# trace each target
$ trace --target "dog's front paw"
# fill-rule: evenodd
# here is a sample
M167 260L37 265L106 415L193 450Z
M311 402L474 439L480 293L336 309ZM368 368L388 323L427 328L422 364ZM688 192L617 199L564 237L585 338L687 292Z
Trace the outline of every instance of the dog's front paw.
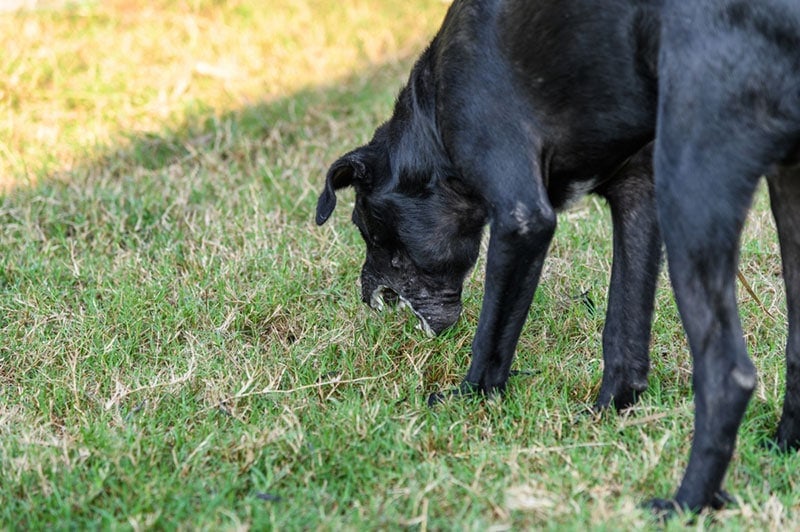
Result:
M647 389L647 380L642 381L638 381L632 384L622 381L616 382L612 385L608 385L604 384L601 388L594 406L595 410L604 410L612 406L618 411L623 411L635 405L638 400L640 395Z
M436 392L429 395L427 403L432 408L454 397L473 397L482 394L479 386L465 380L456 388L441 392Z
M453 397L469 397L480 396L492 399L502 397L505 390L505 384L491 387L485 387L480 384L471 382L465 379L458 388L454 388L443 392L437 392L430 394L427 401L429 407L433 407L448 400ZM539 373L538 371L522 370L510 370L509 377L526 377L533 376Z
M681 508L676 501L669 499L664 499L654 498L642 504L642 508L650 511L655 516L658 521L664 522L672 518L681 512Z

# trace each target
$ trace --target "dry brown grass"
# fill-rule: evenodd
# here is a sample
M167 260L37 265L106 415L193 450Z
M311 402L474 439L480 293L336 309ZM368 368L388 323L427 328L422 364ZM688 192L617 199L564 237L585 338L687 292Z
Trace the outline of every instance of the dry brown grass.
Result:
M609 213L590 199L563 216L519 350L517 368L534 372L514 379L504 402L455 402L432 414L424 404L425 393L456 383L465 370L482 295L482 262L467 284L464 318L437 340L420 336L409 313L377 315L360 304L355 285L363 248L346 215L353 196L345 192L333 220L323 228L313 227L314 200L327 166L341 152L365 140L388 111L414 57L437 27L447 4L436 1L107 1L0 17L0 177L17 188L0 200L0 528L34 529L61 526L80 528L294 529L307 528L644 529L654 525L636 505L648 496L668 496L680 479L691 433L691 364L666 280L662 281L654 330L652 388L635 410L624 416L580 417L597 390L601 370L600 337L610 256ZM758 446L774 428L780 403L785 312L773 229L762 190L744 241L742 271L759 300L742 291L743 320L761 377L726 485L742 504L699 521L695 528L776 529L790 528L798 516L797 455L778 456ZM599 312L591 315L575 296L588 291Z

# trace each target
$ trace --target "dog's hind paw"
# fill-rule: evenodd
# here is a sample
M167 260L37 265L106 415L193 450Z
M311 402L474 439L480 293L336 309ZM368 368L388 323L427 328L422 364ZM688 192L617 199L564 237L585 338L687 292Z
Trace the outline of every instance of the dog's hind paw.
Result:
M715 510L720 510L725 507L735 506L739 505L737 499L724 490L719 490L714 496L709 506Z
M797 423L788 423L782 419L778 429L772 438L768 439L763 446L779 452L785 453L800 450L800 430Z
M675 500L654 498L646 502L641 505L642 508L651 512L658 521L664 522L681 513L682 509Z
M641 507L650 510L659 521L663 522L679 515L688 515L693 516L700 513L703 508L707 507L713 510L720 510L727 506L735 506L739 503L734 497L724 490L720 490L714 494L710 501L703 505L695 505L683 504L673 499L660 499L656 498L646 502Z
M786 441L776 436L769 438L767 438L761 441L761 447L768 451L785 454L797 451L800 449L800 441Z

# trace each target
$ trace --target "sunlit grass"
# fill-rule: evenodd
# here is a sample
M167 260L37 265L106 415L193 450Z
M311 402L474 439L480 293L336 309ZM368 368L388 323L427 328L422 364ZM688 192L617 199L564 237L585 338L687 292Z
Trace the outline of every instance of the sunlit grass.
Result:
M341 78L368 66L397 61L419 49L434 29L445 5L439 2L332 2L312 0L252 2L174 1L140 2L125 0L65 3L63 7L0 15L0 140L0 174L5 185L28 181L69 167L97 154L110 144L118 145L127 136L179 127L190 117L218 113L283 97L306 87L338 84Z

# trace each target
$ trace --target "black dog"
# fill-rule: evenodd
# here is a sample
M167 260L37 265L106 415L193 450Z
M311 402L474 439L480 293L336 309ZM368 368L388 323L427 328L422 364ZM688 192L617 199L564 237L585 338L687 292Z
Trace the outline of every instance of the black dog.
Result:
M430 331L438 333L458 319L462 281L475 262L484 225L491 224L483 305L473 346L471 367L458 393L494 393L504 390L516 346L556 224L556 212L578 193L594 192L608 199L614 226L614 258L603 342L604 376L596 406L623 408L632 404L647 385L649 336L663 234L673 286L694 359L695 429L689 464L674 501L653 501L654 508L679 507L695 511L725 502L721 484L734 447L738 428L757 376L746 352L736 306L735 287L739 236L759 175L769 174L769 189L780 238L788 301L787 392L776 440L781 449L800 447L800 143L800 5L794 0L455 0L437 36L418 61L399 96L392 118L378 129L370 143L347 154L332 165L317 207L317 224L325 223L336 205L335 190L352 185L357 192L353 220L368 245L362 276L363 299L377 307L384 298L407 301Z

